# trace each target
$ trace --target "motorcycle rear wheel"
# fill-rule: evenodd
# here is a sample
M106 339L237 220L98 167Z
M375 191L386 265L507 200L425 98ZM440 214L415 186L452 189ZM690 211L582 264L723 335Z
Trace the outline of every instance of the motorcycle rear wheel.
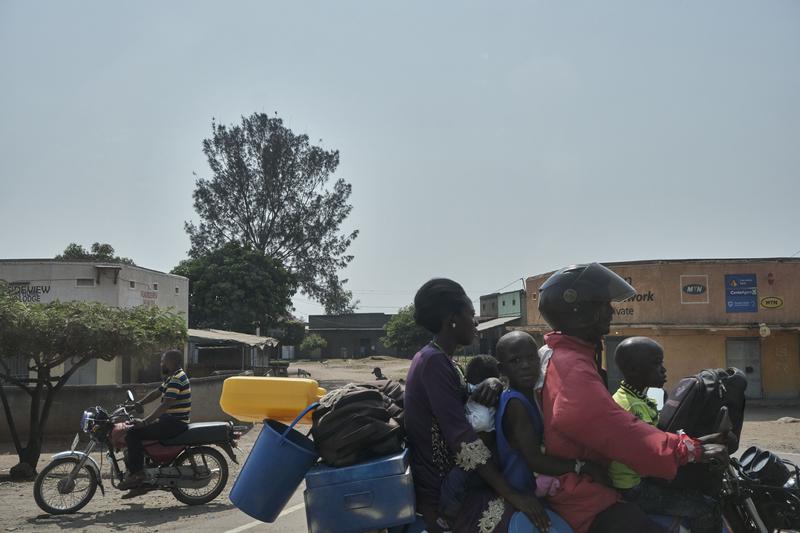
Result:
M47 513L55 515L75 513L86 505L92 498L96 492L98 481L94 472L88 464L84 464L76 476L73 488L66 487L69 475L80 460L71 456L53 461L42 470L37 477L34 486L34 498L38 506Z
M197 489L179 487L173 488L172 492L176 499L188 505L199 505L207 503L215 499L226 486L229 474L227 461L219 451L210 447L203 446L187 449L176 461L176 466L191 466L190 457L194 457L195 464L200 467L207 465L211 472L211 479L205 487Z

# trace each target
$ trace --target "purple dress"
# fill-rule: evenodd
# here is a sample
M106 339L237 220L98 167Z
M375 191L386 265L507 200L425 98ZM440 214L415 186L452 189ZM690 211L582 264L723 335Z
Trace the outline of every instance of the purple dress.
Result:
M480 439L466 419L464 407L467 398L466 385L463 374L449 357L433 345L428 345L418 352L413 359L408 374L405 389L405 423L412 454L411 464L417 499L417 511L422 513L430 527L437 516L442 482L452 467L456 465L469 472L493 459L490 450ZM477 490L468 494L455 524L451 524L453 531L486 533L506 531L514 508L490 490Z

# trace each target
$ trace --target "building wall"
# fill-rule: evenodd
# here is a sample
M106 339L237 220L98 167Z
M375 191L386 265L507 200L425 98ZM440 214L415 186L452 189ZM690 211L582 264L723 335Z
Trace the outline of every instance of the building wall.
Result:
M727 339L744 338L759 339L761 383L764 398L800 397L800 260L731 260L613 263L607 265L637 288L637 296L631 300L614 304L616 312L610 332L611 337L642 335L653 338L664 347L669 389L675 386L678 380L706 368L723 368L727 366ZM747 312L728 312L728 305L732 299L727 296L726 275L750 275L755 279L755 309ZM527 330L541 333L549 328L538 313L536 294L550 273L527 278L528 298ZM760 336L760 327L764 323L770 330L767 336ZM613 354L606 354L607 367Z
M767 338L760 337L755 329L735 329L712 333L707 331L661 331L644 328L615 328L612 332L612 336L626 337L639 335L649 337L661 344L665 352L665 366L668 373L667 390L672 390L683 377L690 376L706 368L725 368L729 365L727 361L726 340L731 339L751 338L760 340L761 364L761 385L764 397L770 399L795 398L800 395L800 356L797 348L800 343L800 333L789 331L772 332ZM606 353L606 368L613 364L608 360L613 357L613 353Z
M498 293L493 293L495 294L480 296L479 309L476 311L479 316L483 318L494 318L498 317Z
M309 315L309 330L345 330L368 329L379 329L384 328L386 324L393 315L381 313L350 313L352 314L332 315Z
M644 262L636 264L610 263L606 265L637 288L637 296L632 300L615 304L616 311L614 324L691 324L750 325L756 323L779 324L800 324L800 260L737 260L658 262ZM756 312L727 312L725 275L754 274L756 279ZM528 324L544 324L538 312L536 299L528 298ZM535 293L548 277L549 273L528 278L525 283L529 294ZM684 288L691 285L701 286L705 288L702 294L688 294ZM779 308L768 307L769 299L779 298L782 304Z
M525 291L518 290L500 294L497 298L498 304L498 317L517 316L522 316L524 313L523 309L526 303L525 300Z
M96 365L96 384L112 384L121 382L121 375L122 365L118 364L116 360L109 361L97 360Z
M21 299L27 302L46 303L54 301L91 301L117 307L132 307L140 305L156 305L163 308L171 308L188 315L188 279L135 266L121 265L116 281L114 270L103 268L98 271L92 262L28 261L0 261L0 279L10 283ZM77 279L94 280L94 286L78 286Z
M373 355L395 355L394 351L385 347L379 340L385 335L385 325L393 315L381 313L353 313L342 315L310 315L308 333L319 335L327 341L327 346L321 350L320 357L325 358L349 358ZM307 357L315 354L300 354Z
M82 301L97 302L116 307L132 307L140 305L155 305L162 308L168 308L183 314L188 325L188 279L178 276L129 265L115 265L120 267L118 274L112 269L105 268L97 269L96 265L105 263L81 262L66 262L50 260L0 260L0 279L8 282L21 300L33 303L48 303L54 301ZM109 362L97 361L96 366L82 368L70 383L78 384L89 380L101 385L125 382L123 367L126 363L118 358ZM149 368L152 376L153 361L134 361L129 364L132 376L137 376L140 370ZM91 287L79 285L79 280L93 280ZM63 370L63 365L53 371L58 376Z
M800 333L785 331L777 331L761 341L762 369L762 381L765 392L768 397L797 397L800 393Z
M125 265L120 273L118 285L118 306L123 307L134 307L140 305L155 305L161 308L170 308L182 313L188 318L188 279L183 277Z
M332 331L317 331L309 330L310 333L316 333L326 340L327 346L321 350L320 354L322 358L355 358L372 355L408 355L406 354L396 354L394 350L386 347L379 341L385 335L385 331L381 330L377 330L365 331L361 330L353 331L342 330ZM362 353L362 339L368 339L368 343L369 349Z
M709 334L701 331L690 332L684 331L680 332L660 333L650 330L646 330L631 328L615 328L612 332L613 336L623 337L638 336L648 336L663 346L665 354L664 363L668 376L668 380L665 386L666 390L672 390L682 378L696 373L705 368L726 368L725 349L726 335ZM608 359L613 359L613 352L605 354L607 368L613 363ZM738 336L742 336L744 332L738 332Z
M45 435L70 435L77 432L83 410L96 405L100 405L108 409L127 400L126 389L130 388L138 399L159 386L159 382L119 386L115 385L89 385L65 386L58 394L53 403L46 426ZM192 394L192 409L191 422L225 421L233 419L221 410L219 401L225 376L191 378ZM30 400L27 394L16 387L6 386L4 390L9 402L19 434L24 438L29 432L29 416ZM5 415L0 420L0 442L10 442L11 438ZM157 404L153 403L145 406L145 412L149 413Z
M113 282L113 276L106 272L102 273L98 284L96 270L93 263L66 263L51 261L40 261L22 262L14 261L6 262L0 261L0 280L6 280L22 301L34 303L48 303L56 300L65 301L93 301L112 306L118 306L117 290ZM77 286L77 279L90 279L95 281L95 285L90 287ZM28 285L18 285L25 282Z

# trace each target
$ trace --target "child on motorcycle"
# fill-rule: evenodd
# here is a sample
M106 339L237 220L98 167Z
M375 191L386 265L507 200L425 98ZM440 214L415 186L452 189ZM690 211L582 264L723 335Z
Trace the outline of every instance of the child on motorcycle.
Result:
M721 512L716 502L697 491L670 488L663 483L642 477L624 464L614 461L609 467L609 474L614 487L618 489L626 500L636 504L645 512L686 518L692 533L721 532ZM666 381L667 374L663 365L664 355L662 347L653 340L646 337L631 337L622 341L615 351L615 361L624 378L613 398L620 406L648 424L657 426L658 414L656 402L647 396L647 388L662 388Z
M578 459L568 459L545 454L542 450L543 421L534 397L534 389L540 373L538 346L532 336L523 331L513 331L503 336L496 345L501 373L508 381L508 388L502 392L496 416L496 436L499 462L508 483L517 490L535 493L540 498L555 496L561 491L560 481L555 477L574 472L590 478L598 483L609 483L605 469L598 464ZM557 533L572 531L560 516L548 509L553 531ZM587 490L582 497L592 499L594 494Z
M445 520L454 521L463 502L465 494L470 489L481 488L487 486L476 472L467 472L458 466L454 466L444 479L441 489L441 497L439 506L440 514ZM494 437L492 433L494 429L495 408L482 405L469 398L465 406L465 412L467 420L487 447L491 450L495 449ZM474 387L485 380L491 378L499 378L498 360L489 355L481 354L472 358L466 367L465 378L468 388Z

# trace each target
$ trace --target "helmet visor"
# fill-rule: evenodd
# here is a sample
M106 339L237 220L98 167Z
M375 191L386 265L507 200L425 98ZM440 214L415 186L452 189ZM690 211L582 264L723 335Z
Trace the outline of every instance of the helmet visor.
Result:
M574 287L578 294L579 301L592 301L596 302L611 301L618 302L631 297L636 294L636 290L627 282L621 277L606 267L598 263L591 263L577 278Z
M576 265L564 268L553 275L542 285L540 291L544 291L552 286L559 294L558 298L563 298L566 303L593 302L604 302L621 301L631 297L636 293L635 289L621 277L606 267L598 263L592 263L587 265Z

